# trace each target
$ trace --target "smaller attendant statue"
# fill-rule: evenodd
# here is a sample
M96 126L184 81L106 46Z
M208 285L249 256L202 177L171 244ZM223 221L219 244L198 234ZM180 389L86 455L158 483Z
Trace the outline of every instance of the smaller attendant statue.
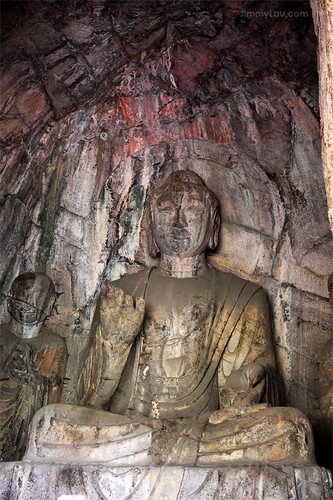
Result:
M53 282L47 275L39 273L25 273L18 276L13 283L8 298L8 310L11 316L10 322L0 326L0 461L20 460L24 453L30 421L37 410L50 403L56 403L60 401L62 382L65 373L67 358L67 351L64 339L59 335L49 331L43 326L45 319L51 314L56 298L56 294Z

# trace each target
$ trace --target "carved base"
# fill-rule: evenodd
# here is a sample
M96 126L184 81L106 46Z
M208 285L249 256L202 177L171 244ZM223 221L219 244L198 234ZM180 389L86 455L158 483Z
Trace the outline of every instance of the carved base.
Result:
M178 467L122 468L98 466L77 466L46 464L31 464L18 462L0 464L0 500L30 500L34 499L63 500L71 498L78 500L97 500L104 499L120 500L124 499L151 500L201 499L212 498L226 499L237 498L262 499L332 499L332 478L330 472L318 466L271 466L267 465L245 466L234 466L219 468Z

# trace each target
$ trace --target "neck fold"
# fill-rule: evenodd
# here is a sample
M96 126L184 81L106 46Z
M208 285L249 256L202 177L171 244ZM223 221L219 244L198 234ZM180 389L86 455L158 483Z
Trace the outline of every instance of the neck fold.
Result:
M160 261L158 267L159 272L163 275L171 277L180 278L189 278L198 276L208 268L208 267L204 253L199 255L191 256L190 257L174 256L161 255Z

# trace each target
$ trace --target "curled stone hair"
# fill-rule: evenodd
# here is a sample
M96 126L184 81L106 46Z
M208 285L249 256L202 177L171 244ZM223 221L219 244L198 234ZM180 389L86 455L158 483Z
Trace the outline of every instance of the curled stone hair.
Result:
M151 194L148 201L148 219L150 228L148 230L148 253L155 258L159 251L151 231L152 219L152 208L156 203L160 196L167 190L171 192L177 192L184 191L184 189L201 193L209 206L211 219L213 222L213 228L212 235L208 243L208 249L211 250L215 249L218 243L218 236L220 224L220 215L218 199L212 191L208 189L203 180L199 175L192 171L188 170L179 170L171 173L166 180L164 184L154 189Z

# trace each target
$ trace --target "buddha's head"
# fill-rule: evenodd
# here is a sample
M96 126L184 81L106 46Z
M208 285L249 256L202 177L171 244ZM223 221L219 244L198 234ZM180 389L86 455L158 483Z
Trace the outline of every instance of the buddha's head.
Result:
M30 272L22 274L15 278L12 284L8 298L8 310L12 317L11 323L13 332L18 336L28 338L37 336L45 319L50 315L55 303L56 295L55 289L52 281L46 274Z
M191 171L175 171L169 176L164 184L153 191L150 200L150 218L152 237L151 251L152 255L162 254L172 256L190 257L201 254L208 250L213 250L217 246L220 221L218 198L206 186L201 178L195 173Z

